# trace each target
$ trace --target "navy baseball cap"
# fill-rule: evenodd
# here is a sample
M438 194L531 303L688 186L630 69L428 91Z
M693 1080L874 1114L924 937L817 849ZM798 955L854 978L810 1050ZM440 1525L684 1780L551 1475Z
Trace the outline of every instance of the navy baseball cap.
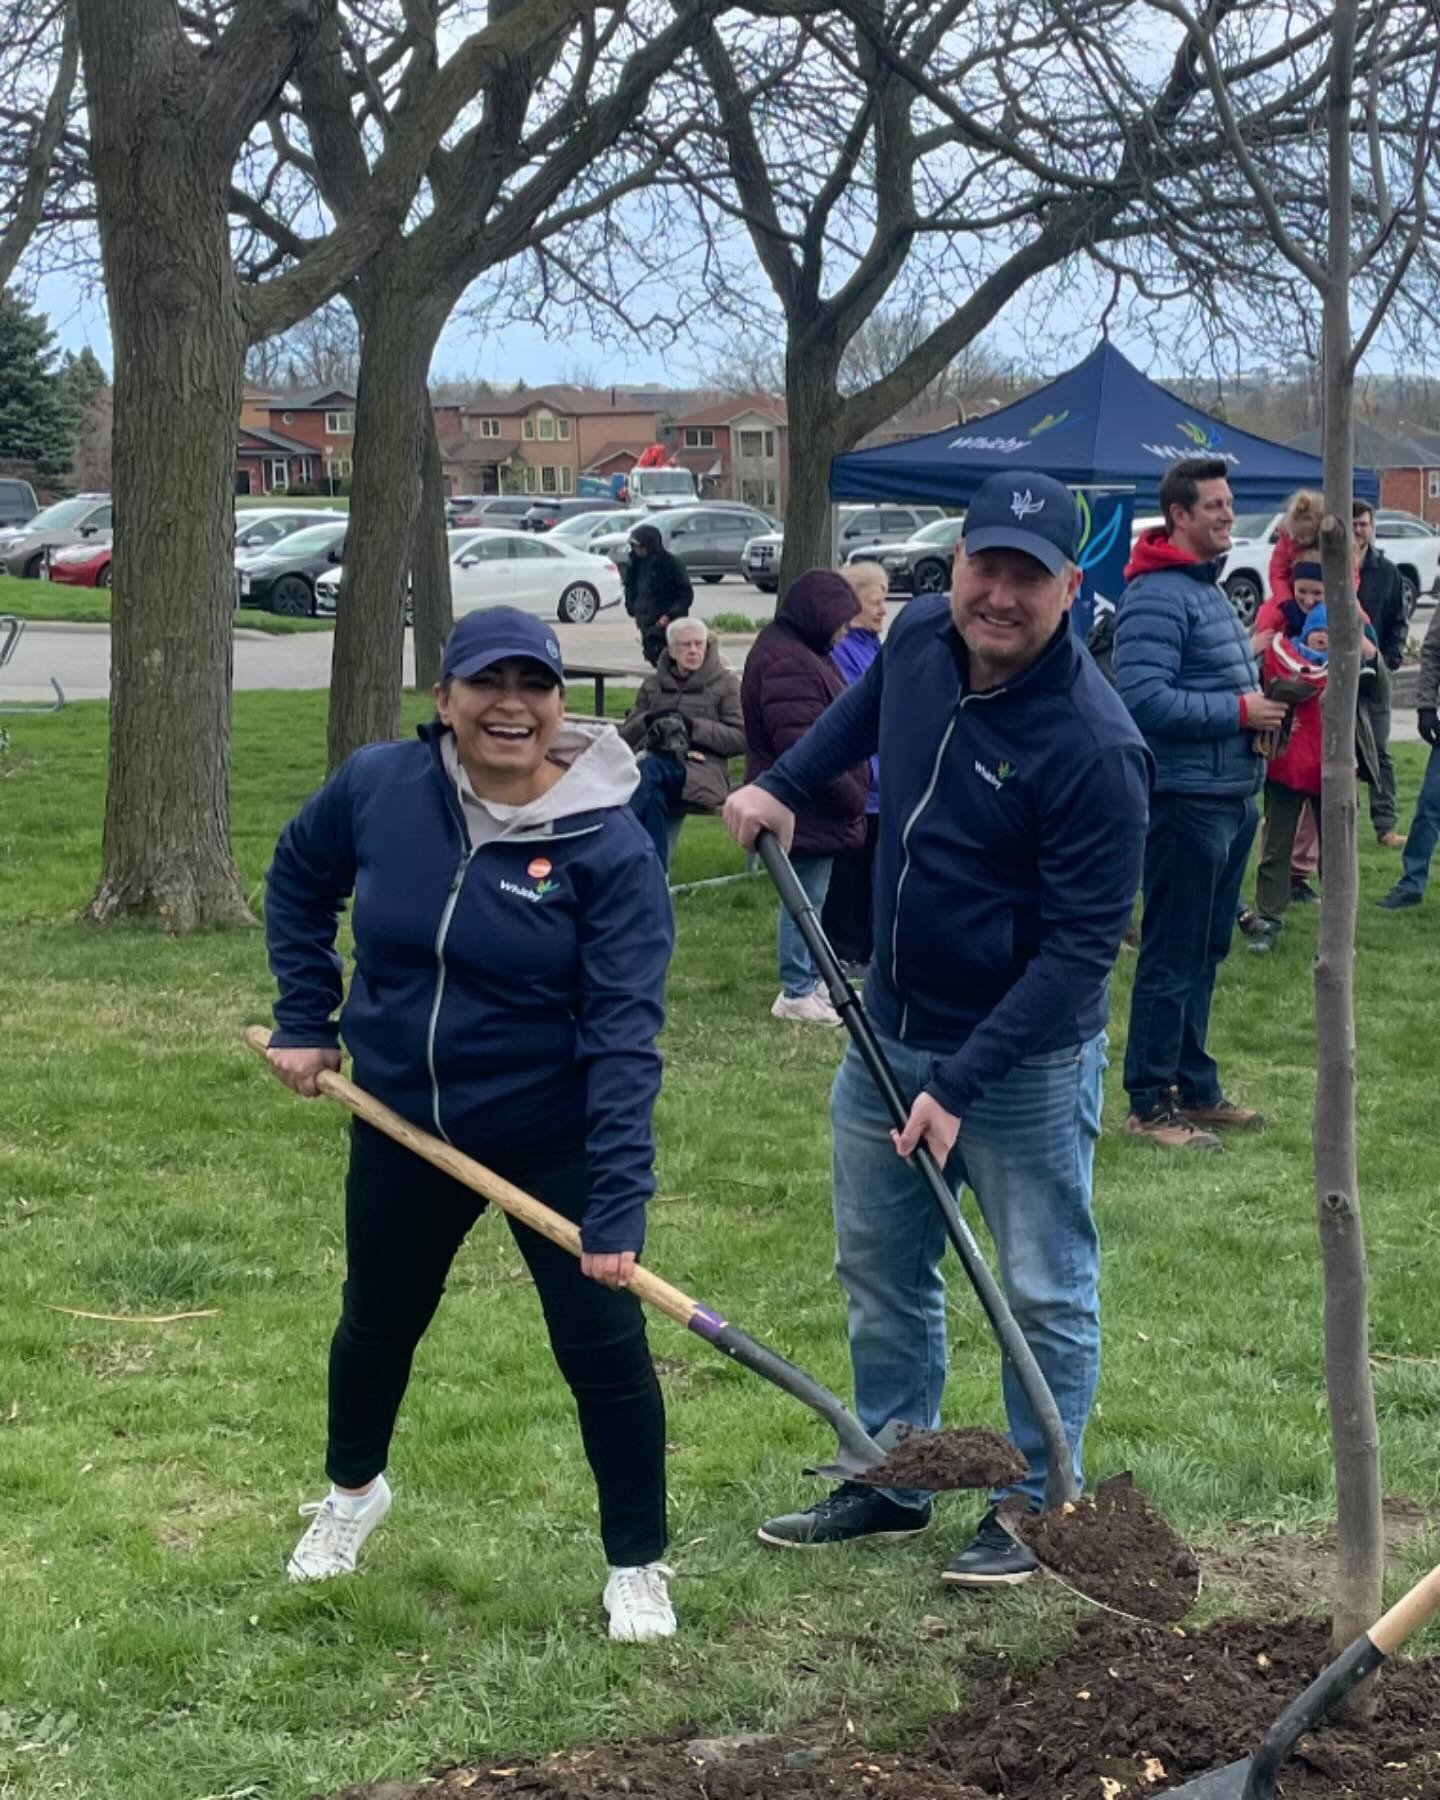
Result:
M1080 534L1080 516L1073 496L1063 483L1033 471L1019 470L991 476L979 486L968 508L961 538L967 554L992 549L1013 549L1032 556L1052 574L1059 574L1066 563L1076 560Z
M444 647L441 678L469 679L502 660L521 658L541 664L553 677L557 685L564 686L564 669L560 646L552 628L542 620L512 607L499 606L479 610L463 615L451 631Z

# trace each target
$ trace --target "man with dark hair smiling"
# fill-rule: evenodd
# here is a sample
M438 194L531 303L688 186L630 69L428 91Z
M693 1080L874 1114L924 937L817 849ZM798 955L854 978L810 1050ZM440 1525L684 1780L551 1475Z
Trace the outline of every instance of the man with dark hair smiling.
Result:
M1078 1470L1099 1368L1098 1246L1091 1208L1094 1143L1100 1126L1109 976L1139 883L1146 815L1149 758L1125 709L1070 629L1079 523L1074 497L1055 479L1019 470L984 481L970 503L949 597L923 596L908 603L871 666L759 780L729 798L726 824L746 848L767 827L788 845L798 810L841 771L880 756L874 953L865 1003L912 1110L898 1133L853 1044L835 1081L831 1105L837 1272L846 1294L858 1416L872 1434L893 1421L937 1427L945 1378L944 1231L925 1184L907 1160L923 1139L956 1186L971 1186L996 1245L1001 1282L1055 1397ZM929 1523L930 1495L844 1484L814 1507L766 1521L758 1534L767 1545L799 1550L915 1533ZM1035 1562L989 1511L943 1578L968 1589L1013 1585L1033 1574ZM1010 1432L1029 1465L1017 1492L1034 1506L1043 1494L1047 1459L1038 1426L1008 1365L1002 1378Z
M1234 513L1225 460L1191 457L1169 467L1159 487L1164 526L1143 536L1136 546L1118 609L1114 656L1115 685L1152 751L1156 770L1145 856L1143 917L1125 1060L1125 1084L1132 1105L1125 1129L1159 1148L1220 1149L1215 1130L1260 1127L1261 1116L1226 1099L1206 1043L1216 971L1230 948L1242 881L1257 824L1256 796L1266 770L1251 733L1281 726L1287 709L1261 692L1247 630L1218 582L1219 564L1230 547Z

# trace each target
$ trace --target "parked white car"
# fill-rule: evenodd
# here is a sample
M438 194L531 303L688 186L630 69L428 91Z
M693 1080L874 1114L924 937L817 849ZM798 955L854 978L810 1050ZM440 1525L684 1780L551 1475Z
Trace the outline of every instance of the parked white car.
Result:
M315 525L348 521L348 513L338 510L312 507L289 509L236 509L235 566L240 569L261 558L277 544L299 531Z
M591 554L549 534L484 529L449 532L453 610L456 616L488 606L505 605L568 623L589 623L603 610L618 605L624 595L618 567L609 559ZM334 614L342 570L325 571L316 581L316 611L322 615Z
M1232 547L1222 566L1220 581L1247 625L1269 594L1269 562L1284 516L1283 512L1237 515L1232 533ZM1377 511L1376 543L1396 566L1400 574L1407 620L1412 616L1420 595L1440 592L1440 535L1434 534L1424 522L1390 510Z

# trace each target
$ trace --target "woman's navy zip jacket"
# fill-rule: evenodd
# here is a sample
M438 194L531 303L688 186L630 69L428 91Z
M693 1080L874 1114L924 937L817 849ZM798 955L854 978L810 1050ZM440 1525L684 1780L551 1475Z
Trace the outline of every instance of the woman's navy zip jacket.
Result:
M662 1070L656 1043L674 931L664 876L651 843L626 804L636 776L633 757L609 727L584 731L582 751L550 793L545 824L472 847L460 800L440 754L441 727L428 725L417 742L370 746L355 753L284 829L268 877L265 935L278 990L274 1046L348 1046L358 1083L411 1122L484 1159L486 1149L584 1136L589 1156L589 1198L581 1233L587 1252L639 1251L653 1179L653 1109ZM337 1028L344 983L335 938L340 911L353 894L354 969Z
M867 672L758 783L793 810L838 770L879 754L880 800L875 879L876 950L865 992L866 1008L879 1031L937 1054L927 1090L957 1116L1023 1060L1076 1046L1100 1032L1108 1017L1108 979L1140 882L1148 814L1149 756L1135 724L1065 620L1039 658L1010 683L989 691L966 690L966 655L943 597L910 601Z

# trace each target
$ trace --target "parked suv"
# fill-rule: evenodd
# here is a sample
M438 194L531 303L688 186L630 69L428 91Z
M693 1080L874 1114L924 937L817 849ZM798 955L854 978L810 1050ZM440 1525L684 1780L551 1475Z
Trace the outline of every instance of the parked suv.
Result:
M49 550L82 542L110 533L112 526L111 500L109 494L88 494L57 502L37 513L23 525L0 532L0 572L33 579L40 577Z
M534 496L515 495L499 496L486 495L477 497L465 509L455 511L449 520L449 527L515 528L520 526L526 514L535 503Z
M907 541L876 547L871 546L853 549L841 559L845 562L875 561L886 570L892 595L908 595L943 592L950 588L955 551L964 525L963 517L942 517L918 530Z
M585 498L560 498L548 497L532 504L522 516L521 522L526 528L540 532L550 531L557 523L584 513L621 510L619 502L613 499Z
M935 506L887 505L881 506L843 506L839 508L839 549L841 562L851 560L851 552L870 546L906 541L921 527L944 517L942 509ZM779 530L754 538L745 548L742 571L755 586L766 592L775 592L783 544L783 531Z
M337 510L317 508L298 508L293 510L279 509L240 509L236 514L235 559L237 567L244 567L266 555L274 546L295 533L321 524L346 522L349 514Z
M1222 564L1220 582L1245 623L1250 623L1269 594L1269 561L1284 518L1284 512L1241 514L1233 521L1232 547ZM1421 594L1440 592L1440 540L1422 521L1390 510L1381 510L1376 517L1376 544L1399 571L1406 620L1412 617Z
M762 514L738 504L716 503L708 505L676 508L650 514L642 522L658 531L665 548L677 557L691 575L713 584L728 574L742 573L742 559L747 543L760 534L775 532L775 522ZM588 547L591 553L610 558L623 570L629 559L631 526L627 531L592 539Z
M28 481L6 478L0 480L0 528L13 528L27 523L37 511L37 500L32 486Z

